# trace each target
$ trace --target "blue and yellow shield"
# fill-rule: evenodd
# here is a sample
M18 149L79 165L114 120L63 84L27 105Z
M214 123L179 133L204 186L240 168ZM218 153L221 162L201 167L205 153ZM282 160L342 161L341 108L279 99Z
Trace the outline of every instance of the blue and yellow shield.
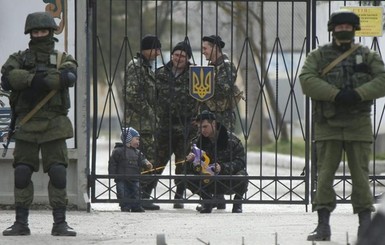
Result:
M212 66L190 66L190 74L189 85L190 95L197 100L202 102L207 100L214 96L214 67Z

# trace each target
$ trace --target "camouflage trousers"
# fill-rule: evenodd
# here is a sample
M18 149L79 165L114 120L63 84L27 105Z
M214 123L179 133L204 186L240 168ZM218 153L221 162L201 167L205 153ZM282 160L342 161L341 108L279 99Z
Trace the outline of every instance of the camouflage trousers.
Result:
M149 161L154 165L154 169L156 165L155 160L155 147L154 138L153 134L145 131L143 132L144 131L140 132L140 145L139 149L144 155L147 159ZM157 182L154 180L146 178L142 178L141 180L140 178L140 185L142 189L143 197L144 198L149 198L153 189L156 187ZM155 172L148 172L143 175L150 175L154 173ZM143 168L142 171L144 170Z
M185 165L184 160L186 156L191 150L190 141L196 136L197 132L197 128L191 125L181 126L183 125L176 124L169 126L165 125L158 131L157 138L157 149L159 162L156 166L161 168L156 172L161 175L163 171L169 161L171 165L171 157L173 153L175 156L175 174L178 175L186 173ZM177 187L176 194L178 198L182 196L185 189L184 185L181 179L175 179L175 183Z

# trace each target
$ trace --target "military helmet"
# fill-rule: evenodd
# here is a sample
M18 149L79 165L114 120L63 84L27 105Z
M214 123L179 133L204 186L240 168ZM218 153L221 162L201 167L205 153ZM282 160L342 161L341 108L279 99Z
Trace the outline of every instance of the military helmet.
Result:
M34 12L36 13L32 13L27 16L25 25L25 29L24 33L26 34L30 33L33 29L50 29L57 30L58 27L52 16L47 12Z
M355 30L361 30L360 24L360 20L359 16L352 11L348 10L342 10L335 12L331 15L329 20L328 23L328 32L333 31L333 30L336 25L343 24L351 24Z

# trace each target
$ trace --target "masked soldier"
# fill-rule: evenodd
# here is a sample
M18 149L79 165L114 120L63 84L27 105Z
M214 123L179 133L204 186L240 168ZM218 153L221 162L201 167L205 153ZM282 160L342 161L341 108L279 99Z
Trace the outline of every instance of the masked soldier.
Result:
M54 222L51 234L55 236L75 236L76 232L66 224L66 206L68 202L66 187L66 171L68 164L68 157L66 139L73 137L73 128L70 120L67 115L70 104L68 88L74 86L77 79L77 63L72 56L55 50L55 43L54 32L58 27L54 20L48 12L38 12L27 15L25 26L25 34L30 34L29 48L11 55L2 67L1 87L6 91L10 91L10 103L16 127L14 135L15 143L13 167L14 167L14 192L15 198L16 220L12 226L2 232L4 236L30 235L28 223L29 208L32 202L34 193L33 186L31 179L32 173L39 171L39 152L41 152L43 171L49 175L48 194L50 204L53 210L53 216ZM52 97L33 115L29 114L42 99L53 93Z
M336 194L333 188L334 175L340 163L342 155L346 154L353 184L351 199L354 213L358 214L359 219L358 240L370 223L373 206L373 198L370 191L368 175L368 166L371 153L371 146L373 139L371 120L371 108L374 99L379 98L385 95L385 75L384 64L379 55L365 47L354 43L355 31L360 30L360 19L354 12L343 10L332 14L328 23L328 31L332 32L333 39L331 43L320 47L308 55L299 77L303 92L312 99L315 142L318 174L316 195L313 201L313 211L318 211L318 226L306 239L319 241L330 240L331 232L329 221L330 214L336 207ZM324 68L346 52L347 57L328 70Z

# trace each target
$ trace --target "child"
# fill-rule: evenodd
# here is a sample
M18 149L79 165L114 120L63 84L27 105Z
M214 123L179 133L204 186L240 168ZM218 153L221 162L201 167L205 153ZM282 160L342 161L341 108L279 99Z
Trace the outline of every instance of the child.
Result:
M117 198L119 199L122 212L145 212L139 201L139 179L135 177L128 177L123 175L140 175L142 167L148 169L152 169L152 165L139 150L139 135L138 131L131 127L129 128L123 128L121 135L121 139L123 143L116 143L115 147L109 160L109 174L117 174L122 176L116 177L115 180L117 192Z

